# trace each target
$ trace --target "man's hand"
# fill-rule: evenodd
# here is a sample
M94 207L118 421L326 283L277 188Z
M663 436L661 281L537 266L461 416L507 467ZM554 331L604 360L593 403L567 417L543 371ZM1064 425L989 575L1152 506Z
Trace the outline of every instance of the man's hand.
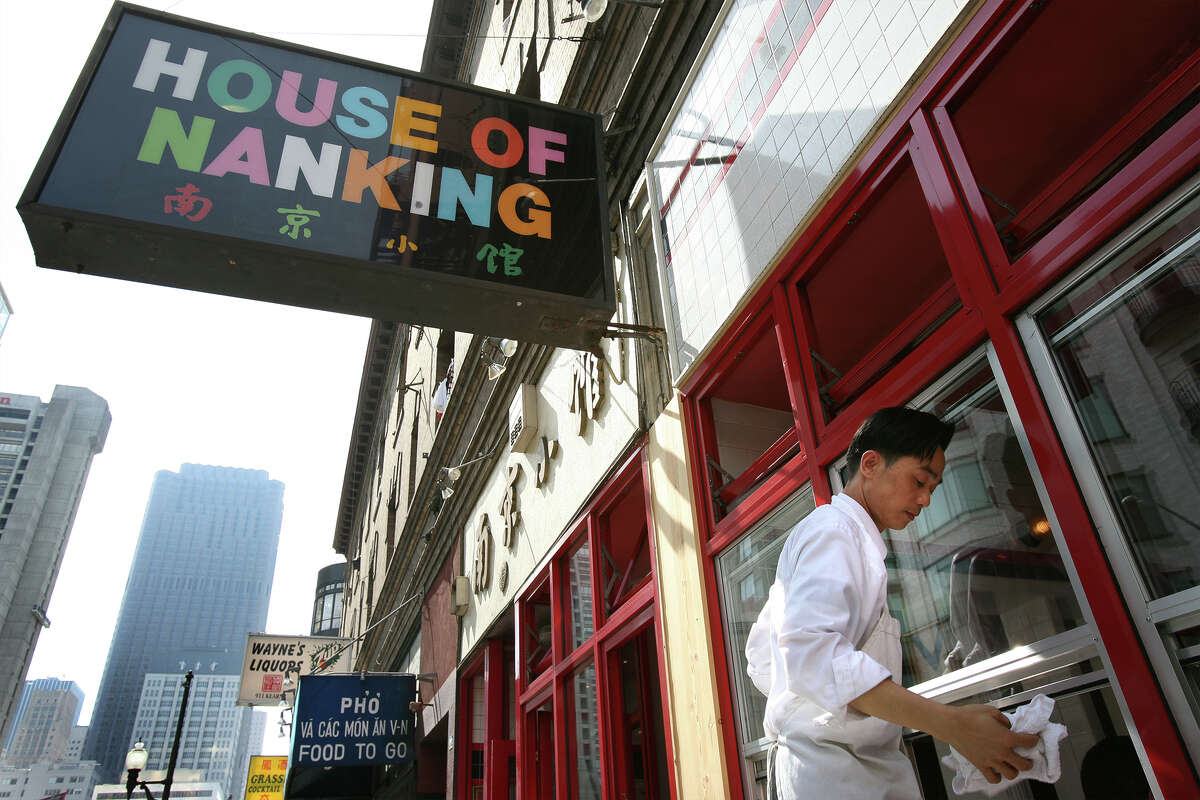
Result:
M989 783L998 783L1002 777L1015 778L1019 771L1030 769L1033 765L1031 761L1014 752L1013 747L1034 747L1039 739L1038 735L1013 733L1010 729L1010 722L999 710L987 705L948 706L915 694L888 679L856 698L850 706L863 713L928 733L952 746L978 768Z
M1000 783L1001 777L1011 779L1017 777L1018 771L1029 770L1034 762L1017 754L1013 748L1035 746L1040 738L1035 734L1014 733L1010 729L1010 722L1006 716L994 707L987 705L968 705L945 708L950 712L942 738L976 767L990 784Z

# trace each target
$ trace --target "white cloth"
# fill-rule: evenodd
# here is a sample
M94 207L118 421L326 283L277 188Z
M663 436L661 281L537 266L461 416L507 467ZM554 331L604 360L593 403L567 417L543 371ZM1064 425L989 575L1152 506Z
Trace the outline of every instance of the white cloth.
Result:
M1014 748L1017 753L1033 761L1033 767L1029 770L1020 772L1014 780L1001 777L1000 782L995 784L988 783L980 771L952 747L949 754L941 759L948 768L956 770L951 785L956 794L980 791L991 796L1003 791L1022 780L1033 779L1049 783L1056 783L1061 776L1060 742L1068 733L1066 726L1049 721L1055 702L1045 695L1038 694L1028 704L1019 707L1011 713L1005 712L1011 723L1011 730L1018 733L1035 733L1040 735L1038 743L1032 748Z
M900 749L901 727L850 709L847 704L881 682L900 673L899 624L884 612L886 597L885 544L866 510L846 495L836 495L831 503L814 511L788 534L768 599L748 637L746 649L748 675L767 699L764 727L767 737L782 745L776 757L780 799L837 797L920 798L912 767Z

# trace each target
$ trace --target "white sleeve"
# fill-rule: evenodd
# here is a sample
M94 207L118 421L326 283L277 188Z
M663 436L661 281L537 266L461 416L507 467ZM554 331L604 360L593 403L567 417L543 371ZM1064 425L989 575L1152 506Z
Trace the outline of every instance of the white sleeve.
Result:
M745 649L745 654L747 661L747 673L756 689L764 695L770 695L773 659L771 614L773 606L778 603L781 591L777 580L771 587L766 601L749 633Z
M780 617L779 642L787 688L794 693L807 698L832 715L832 721L842 721L849 703L890 676L886 668L858 649L848 635L853 622L869 611L862 608L862 589L865 585L866 571L861 548L851 533L834 527L807 538L791 554L786 580L782 570L779 583L783 584L783 612Z

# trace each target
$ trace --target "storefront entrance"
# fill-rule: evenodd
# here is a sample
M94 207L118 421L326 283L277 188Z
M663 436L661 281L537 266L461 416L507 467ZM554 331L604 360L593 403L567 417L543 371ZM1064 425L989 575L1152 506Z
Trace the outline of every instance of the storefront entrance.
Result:
M668 727L663 702L661 638L643 451L634 453L574 524L568 537L516 600L512 635L493 636L463 671L462 691L470 698L460 719L460 736L471 736L457 757L470 800L510 800L519 790L523 800L672 800Z

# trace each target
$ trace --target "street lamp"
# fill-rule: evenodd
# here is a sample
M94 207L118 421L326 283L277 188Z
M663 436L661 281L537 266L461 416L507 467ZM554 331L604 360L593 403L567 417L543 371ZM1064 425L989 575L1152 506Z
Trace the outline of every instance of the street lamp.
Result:
M163 788L160 800L169 800L175 767L177 760L191 683L194 676L190 669L185 676L183 684L183 691L174 739L165 778L157 781L139 781L139 775L148 762L148 753L143 742L139 738L127 755L126 760L127 778L126 782L127 796L126 800L130 800L133 790L139 786L143 789L148 800L154 800L148 784L160 784Z

